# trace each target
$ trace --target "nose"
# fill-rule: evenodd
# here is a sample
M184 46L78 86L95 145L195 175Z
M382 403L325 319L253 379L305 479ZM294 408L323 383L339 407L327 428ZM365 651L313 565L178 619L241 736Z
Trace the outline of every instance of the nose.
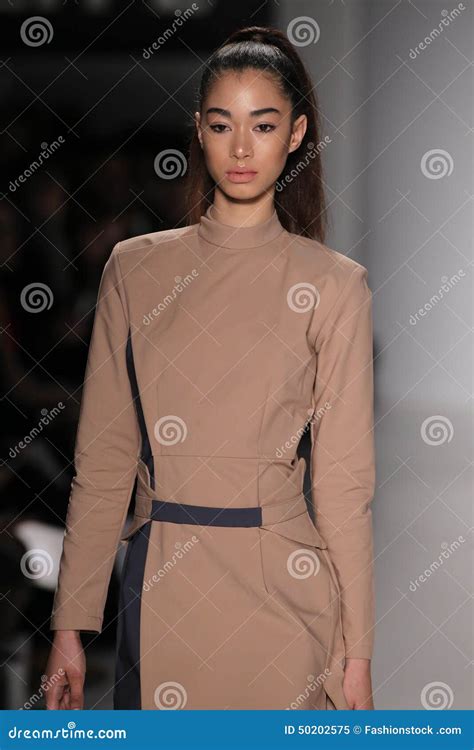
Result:
M235 132L234 137L231 144L231 156L241 160L247 157L251 157L253 154L253 152L250 135L245 133L239 132Z

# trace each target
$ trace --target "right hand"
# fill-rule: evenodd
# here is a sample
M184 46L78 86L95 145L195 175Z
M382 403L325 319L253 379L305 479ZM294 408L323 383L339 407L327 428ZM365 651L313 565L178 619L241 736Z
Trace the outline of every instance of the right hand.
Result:
M45 672L48 684L48 688L45 692L47 710L64 710L83 709L84 703L84 693L83 689L85 680L86 662L79 631L71 630L56 630Z

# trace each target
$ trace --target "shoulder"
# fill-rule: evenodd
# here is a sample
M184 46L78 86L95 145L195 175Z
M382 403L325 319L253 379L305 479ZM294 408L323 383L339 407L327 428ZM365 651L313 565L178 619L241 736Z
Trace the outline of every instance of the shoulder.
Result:
M188 246L196 232L198 225L194 224L188 226L146 233L127 238L118 242L113 246L104 268L104 274L113 276L128 284L137 272L153 268L156 260L162 251L169 253Z
M295 261L297 270L293 273L299 277L300 282L309 284L316 299L309 334L318 352L322 341L330 336L335 327L343 325L344 321L356 320L363 310L370 311L372 294L368 284L368 268L346 255L316 240L289 233L291 244L288 248L288 257Z
M345 254L317 240L288 232L289 242L288 255L295 259L301 272L309 274L320 291L325 291L325 295L337 300L344 291L353 285L357 286L367 282L368 270L364 265Z
M174 228L138 235L122 240L115 245L112 252L121 257L130 253L135 254L146 253L153 249L159 250L162 247L186 241L187 237L193 236L197 230L197 224L193 224L184 227Z

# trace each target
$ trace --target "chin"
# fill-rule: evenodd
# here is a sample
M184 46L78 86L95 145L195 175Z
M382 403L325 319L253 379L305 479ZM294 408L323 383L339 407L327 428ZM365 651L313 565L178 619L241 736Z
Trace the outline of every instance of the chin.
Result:
M220 184L220 188L224 194L231 198L237 198L256 199L269 191L274 183L271 182L262 186L261 182L237 183L231 183L224 179Z

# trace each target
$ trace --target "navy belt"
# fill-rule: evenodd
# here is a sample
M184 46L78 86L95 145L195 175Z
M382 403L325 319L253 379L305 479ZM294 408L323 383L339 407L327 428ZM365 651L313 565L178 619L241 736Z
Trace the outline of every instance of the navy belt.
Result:
M150 520L158 520L176 523L231 527L257 527L262 525L262 510L261 506L253 507L234 507L220 508L164 501L153 499Z

